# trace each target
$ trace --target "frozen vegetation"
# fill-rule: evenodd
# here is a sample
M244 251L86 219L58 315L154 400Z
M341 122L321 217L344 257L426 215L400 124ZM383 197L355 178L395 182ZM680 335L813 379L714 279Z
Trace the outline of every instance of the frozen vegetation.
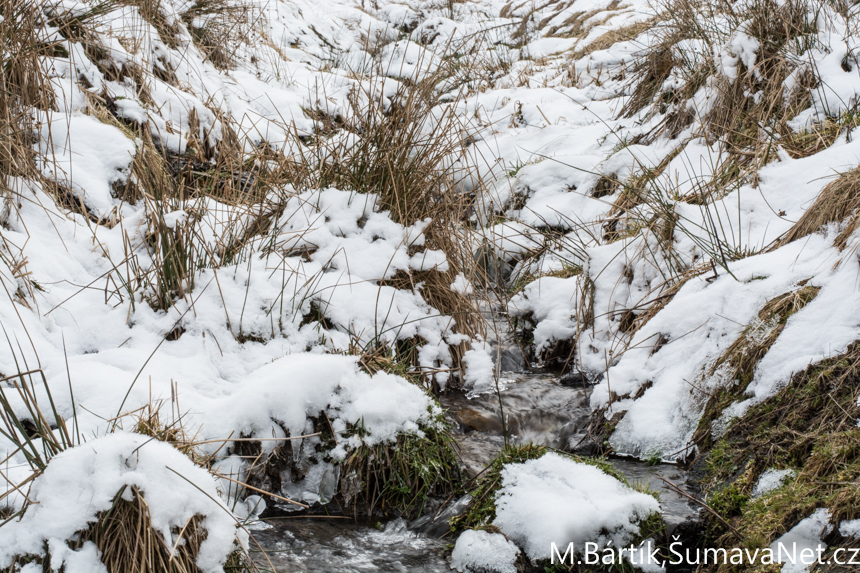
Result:
M267 511L412 518L454 499L451 566L461 572L544 570L552 543L615 547L670 540L655 492L624 479L602 456L610 454L692 468L703 509L696 530L702 544L767 548L790 539L829 552L859 536L860 307L858 303L860 66L860 6L843 0L562 0L540 4L481 0L5 0L0 8L0 327L0 572L242 571L258 568L249 556ZM512 437L483 475L466 479L439 396L498 392L503 348L521 353L528 368L548 368L590 392L588 431L557 453Z

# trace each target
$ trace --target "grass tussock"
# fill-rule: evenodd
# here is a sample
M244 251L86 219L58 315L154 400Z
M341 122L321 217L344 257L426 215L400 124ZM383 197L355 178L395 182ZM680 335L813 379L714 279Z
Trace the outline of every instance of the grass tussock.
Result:
M472 497L466 511L451 520L452 531L456 532L468 529L477 529L496 530L492 524L496 514L495 504L498 492L502 486L502 471L505 465L523 463L529 460L540 458L552 449L543 446L528 443L507 445L482 473L477 476L466 486L466 490ZM577 462L594 466L628 486L645 493L654 494L647 487L640 484L630 484L626 478L607 461L603 458L586 458L561 452L557 452L573 459Z
M708 503L735 527L736 533L728 531L724 524L717 521L709 522L708 531L711 540L727 547L765 547L818 508L827 508L831 513L833 522L860 517L858 490L854 481L860 470L860 432L854 422L860 413L858 405L858 377L860 373L860 348L855 342L845 353L809 366L806 370L795 375L789 384L773 397L752 407L743 417L737 420L704 458L703 486L708 494ZM750 494L759 476L768 468L795 469L796 475L777 489L753 499ZM720 571L766 571L765 566L744 569L725 566L712 569Z
M455 451L456 445L447 422L441 417L435 421L435 425L422 428L421 433L406 433L399 435L394 444L362 445L352 451L343 463L341 471L341 491L355 493L346 503L355 514L362 513L370 517L376 514L416 517L422 515L426 501L430 496L441 497L449 495L457 489L461 481L459 463Z
M193 516L183 526L172 529L176 540L172 546L153 528L148 506L142 493L135 487L123 486L114 497L111 508L99 513L95 522L78 534L76 540L68 544L72 550L78 550L87 542L93 542L98 549L100 559L109 573L200 573L196 560L201 544L206 538L206 532L200 516ZM242 551L237 549L230 556L224 568L226 573L245 573L258 570ZM51 562L51 555L49 551L43 557L29 556L17 557L3 573L13 573L26 563L33 563L47 568Z
M369 82L356 87L351 96L354 113L346 118L329 118L331 133L319 133L308 147L301 147L297 163L292 175L295 186L300 189L335 188L376 195L379 199L378 207L389 212L393 220L405 226L424 221L425 249L441 250L446 256L448 268L401 274L385 284L402 288L415 288L421 282L421 295L441 313L454 317L457 332L472 337L486 335L486 325L476 306L475 298L450 289L459 273L472 280L478 272L472 254L467 248L468 221L476 196L482 185L471 165L470 132L453 114L457 101L441 101L437 87L451 71L442 65L437 71L426 76L407 79L393 96L385 100L376 91L381 77L370 78ZM457 355L467 349L451 349Z
M160 532L153 528L144 492L132 486L123 486L115 495L110 509L98 513L96 520L67 543L71 549L78 550L89 540L97 546L101 561L110 573L200 573L196 561L200 545L207 537L202 516L193 516L181 527L174 527L172 540L165 540ZM36 478L44 472L53 457L63 451L83 443L75 425L67 423L57 410L50 388L41 369L21 371L15 376L6 377L0 385L0 434L24 454L32 472L29 477L19 483L8 482L7 492L0 497L4 521L13 519L25 513L31 502L24 493L25 503L17 512L8 509L2 501L5 497L15 492L27 492ZM169 443L187 455L197 464L206 467L208 460L197 455L193 436L189 436L183 427L178 402L171 403L174 420L168 424L160 415L162 402L152 402L135 411L124 414L115 420L118 428L127 417L131 419L134 431ZM46 546L44 556L24 555L15 557L11 566L1 573L13 573L29 562L48 568L51 562L50 552ZM257 571L244 551L237 547L228 560L225 570L238 572ZM36 395L44 393L48 400L40 402ZM22 408L13 407L11 399L21 402Z
M0 76L0 195L7 195L15 185L11 177L37 177L32 146L32 135L37 127L34 110L49 111L54 108L53 91L49 86L41 56L54 52L57 47L56 43L46 43L38 34L43 17L36 4L25 0L7 0L0 7L0 59L4 71Z
M779 247L816 232L826 225L845 221L845 225L835 240L835 244L841 249L845 247L848 239L858 226L857 212L860 207L860 168L856 168L841 174L825 186L814 202L778 243Z
M734 401L742 396L753 379L758 362L762 359L776 341L790 317L802 309L817 296L820 287L802 285L799 289L786 293L768 301L760 311L754 320L714 363L707 372L707 377L720 376L725 384L709 397L697 431L693 439L701 447L709 447L714 439L714 425L719 419L723 411Z
M529 460L538 459L550 451L547 447L531 444L507 445L486 469L467 485L466 490L472 497L465 511L450 520L451 532L457 534L468 529L483 530L495 533L502 533L493 523L496 516L496 501L502 485L502 471L506 465L523 463ZM627 486L637 491L658 497L646 484L631 483L604 458L585 458L570 454L558 452L573 459L577 462L593 466ZM559 564L551 564L547 561L541 561L535 565L547 571L559 572L568 571L577 573L597 570L618 573L632 571L631 565L625 562L618 564L598 566L598 570L590 566ZM655 513L639 523L639 540L664 538L665 526L661 514Z
M842 119L822 117L816 126L797 134L788 123L812 103L811 93L818 85L815 67L809 60L810 51L820 48L817 31L834 13L827 3L816 0L792 0L788 2L756 0L739 7L727 3L692 0L669 0L660 4L661 13L654 29L658 39L640 53L632 68L631 95L620 115L630 117L647 108L646 117L661 113L663 117L648 138L664 135L674 137L693 124L697 132L712 141L721 141L755 183L755 171L776 158L777 147L782 146L796 157L809 155L832 143L839 132L851 127ZM731 52L730 46L739 33L757 47L753 58ZM697 107L703 100L694 98L703 88L708 90L709 103L702 110ZM715 52L731 59L727 68L714 59Z

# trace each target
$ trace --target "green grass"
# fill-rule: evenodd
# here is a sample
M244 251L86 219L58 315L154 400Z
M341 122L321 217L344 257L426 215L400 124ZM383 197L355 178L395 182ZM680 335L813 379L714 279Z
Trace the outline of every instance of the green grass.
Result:
M350 501L354 511L361 511L370 516L379 513L386 515L401 515L414 518L422 514L427 499L431 496L441 497L449 495L457 489L462 479L455 450L456 444L450 433L450 424L439 414L431 424L423 426L420 431L400 434L394 444L361 445L350 453L342 467L342 476L354 475L359 481L358 494ZM363 433L362 428L355 428L358 435Z
M769 400L754 406L742 417L734 421L725 435L707 451L700 483L709 506L733 526L736 534L717 519L706 514L705 542L713 546L761 548L768 545L818 508L825 507L831 511L833 522L860 517L860 492L854 482L860 473L860 429L854 424L860 413L857 401L860 390L860 345L854 345L844 354L811 366L794 377L790 384ZM752 489L763 472L770 468L792 468L798 474L776 489L755 499L751 498ZM743 571L765 571L765 566L757 566ZM721 571L742 571L724 567Z

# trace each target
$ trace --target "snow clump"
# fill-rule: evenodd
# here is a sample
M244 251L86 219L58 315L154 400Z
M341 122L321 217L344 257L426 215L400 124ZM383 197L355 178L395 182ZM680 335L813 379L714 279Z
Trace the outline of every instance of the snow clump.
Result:
M540 458L506 466L502 471L502 487L498 495L495 524L506 535L521 547L532 561L551 558L551 543L564 550L571 541L579 552L586 542L593 542L604 548L611 542L613 547L622 547L630 543L640 535L640 523L659 510L659 505L655 497L635 491L618 480L595 467L581 463L554 453L549 453Z

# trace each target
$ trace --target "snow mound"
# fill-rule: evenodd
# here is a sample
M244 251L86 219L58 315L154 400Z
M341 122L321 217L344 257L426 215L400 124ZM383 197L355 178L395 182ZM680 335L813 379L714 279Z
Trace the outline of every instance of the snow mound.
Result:
M452 554L451 567L462 573L482 573L486 572L499 573L516 573L515 561L520 550L502 534L476 530L467 530L458 539Z
M551 542L562 549L572 542L577 550L581 550L586 542L595 542L605 547L610 541L615 548L627 544L639 536L639 523L660 510L656 499L646 494L637 492L595 467L580 463L554 453L549 453L538 459L506 466L502 471L502 486L497 499L497 516L494 523L506 535L520 546L532 561L551 558Z
M149 508L152 526L171 547L177 542L172 530L180 530L195 515L203 516L202 527L208 532L198 554L197 563L203 572L220 572L237 538L237 520L220 499L214 478L173 447L143 435L118 432L69 449L53 457L44 473L34 481L30 494L33 503L19 520L11 521L0 529L0 568L9 567L15 555L45 555L46 545L50 550L54 570L66 563L66 570L91 571L106 570L98 564L96 547L90 543L75 552L69 549L65 541L98 519L98 514L111 508L114 496L121 490L123 499L132 500L132 486L142 493Z
M338 433L338 445L332 452L333 457L342 458L346 452L345 448L358 446L362 441L370 445L394 441L398 433L419 430L419 423L430 424L433 416L440 412L433 402L421 389L396 375L380 372L372 376L360 370L357 365L357 357L301 353L283 357L253 372L238 388L235 393L218 400L207 415L203 427L220 435L251 435L263 438L284 433L279 428L289 429L291 436L299 436L308 429L309 418L323 412L331 419L334 431ZM365 432L363 439L355 435L347 440L348 424L363 424ZM273 448L276 442L264 441L265 447Z

